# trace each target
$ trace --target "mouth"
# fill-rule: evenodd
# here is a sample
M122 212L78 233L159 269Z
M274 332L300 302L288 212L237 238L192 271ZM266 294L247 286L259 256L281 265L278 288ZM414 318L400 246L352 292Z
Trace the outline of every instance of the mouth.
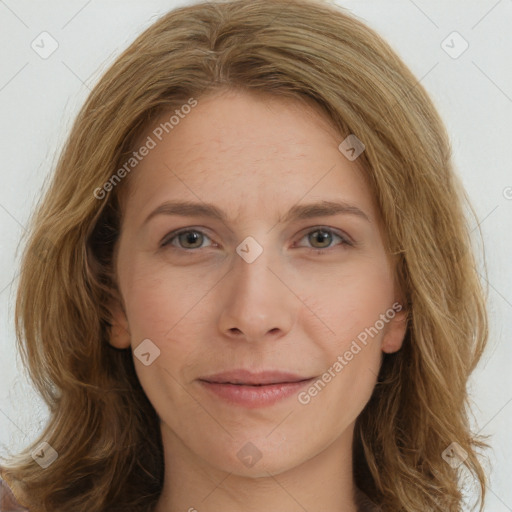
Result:
M255 373L242 369L235 370L219 373L199 378L198 380L211 383L222 384L227 384L249 386L265 386L279 384L284 384L302 382L313 378L308 376L301 376L293 373L287 372L269 370Z
M252 373L245 370L230 371L198 379L203 388L212 396L219 398L226 404L240 406L251 409L273 405L297 393L316 377L306 377L285 372L265 371L267 372Z

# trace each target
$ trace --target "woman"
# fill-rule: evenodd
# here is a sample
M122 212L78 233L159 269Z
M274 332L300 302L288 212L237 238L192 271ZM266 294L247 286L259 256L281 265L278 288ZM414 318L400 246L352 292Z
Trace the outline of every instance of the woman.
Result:
M60 159L51 186L36 215L24 259L16 307L16 328L25 362L51 413L47 428L33 446L4 464L2 476L21 506L31 511L195 511L234 510L459 511L463 500L456 478L463 467L472 472L485 499L485 476L475 450L487 446L469 431L466 384L487 343L487 315L463 210L466 195L452 169L448 137L427 93L380 36L340 9L318 1L244 0L200 4L171 11L141 35L117 60L98 83L79 114Z

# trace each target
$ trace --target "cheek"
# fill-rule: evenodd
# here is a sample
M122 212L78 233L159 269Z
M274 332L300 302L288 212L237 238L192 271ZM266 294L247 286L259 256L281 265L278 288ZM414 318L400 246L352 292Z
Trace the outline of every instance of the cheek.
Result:
M380 344L387 324L381 320L381 315L385 315L393 303L393 287L387 271L376 266L369 266L353 274L346 274L337 281L333 280L328 296L319 293L313 294L315 298L312 309L322 321L323 328L319 331L317 318L306 312L314 321L305 321L309 339L314 340L322 355L323 373L319 378L320 382L301 397L304 402L311 401L311 417L323 418L327 411L332 411L338 422L336 428L344 428L347 418L355 419L368 401L374 389L382 358Z
M162 341L169 336L173 336L174 331L183 323L187 323L187 314L201 298L201 290L197 289L197 283L193 284L185 282L184 276L179 274L170 272L166 266L154 258L140 257L128 262L126 266L123 294L125 300L128 320L132 336L136 339L142 337L154 338Z
M177 307L177 300L173 298L173 294L167 292L156 283L146 281L139 286L130 290L127 296L127 313L131 334L133 338L132 342L141 337L159 340L163 339L165 335L179 319Z
M188 402L176 382L184 380L188 375L190 361L201 352L196 344L200 337L197 333L197 322L191 322L194 312L188 301L184 299L183 294L174 293L165 280L153 278L138 280L127 294L126 306L134 356L134 365L140 383L159 416L170 403L179 408L188 407ZM136 353L138 345L148 338L156 347L158 355L148 367L138 359Z
M339 350L348 344L361 333L372 327L393 303L393 281L389 270L380 260L372 259L362 259L343 272L333 272L328 282L320 283L312 281L309 285L307 304L316 317L321 320L326 334L326 339L331 340L328 345ZM312 339L319 337L311 332Z
M132 349L136 349L142 340L149 339L158 347L160 353L156 362L159 367L164 368L177 377L183 371L189 360L193 360L201 351L198 345L201 339L200 330L203 324L200 320L204 315L204 308L207 303L205 296L207 283L191 283L175 273L171 275L168 271L153 264L150 269L140 266L132 271L133 278L125 290L126 309L132 342ZM142 374L145 370L135 361ZM141 382L147 377L143 373Z

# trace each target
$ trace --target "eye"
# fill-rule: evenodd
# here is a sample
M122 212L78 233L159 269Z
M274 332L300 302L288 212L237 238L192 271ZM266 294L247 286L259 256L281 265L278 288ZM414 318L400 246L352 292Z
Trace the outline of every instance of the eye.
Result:
M311 250L318 254L324 254L328 251L333 250L335 246L330 245L334 236L341 240L340 246L350 246L354 245L347 236L338 233L331 229L326 227L320 227L306 233L306 234L303 238L310 240L315 244L317 243L320 245L312 245Z
M193 229L185 229L180 231L171 233L166 239L162 242L161 247L171 245L178 249L187 250L191 250L201 248L201 243L204 238L210 238L201 231ZM171 243L176 240L180 243L179 247L175 245L177 244ZM188 246L189 243L192 247Z

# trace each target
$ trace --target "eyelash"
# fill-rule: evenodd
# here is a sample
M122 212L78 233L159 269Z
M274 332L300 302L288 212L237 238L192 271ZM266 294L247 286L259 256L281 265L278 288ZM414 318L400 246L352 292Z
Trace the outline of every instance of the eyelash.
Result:
M196 252L202 248L197 248L189 249L172 246L171 242L175 239L178 239L179 235L186 233L199 233L209 239L210 237L200 230L191 228L186 228L171 233L166 236L160 247L163 248L168 247L172 250L176 250L186 252ZM330 228L319 226L321 227L316 227L306 233L301 239L307 237L307 236L317 232L325 232L338 237L341 239L341 246L354 246L355 244L346 236ZM333 246L321 249L315 248L309 248L313 253L320 255L333 250L337 246Z

